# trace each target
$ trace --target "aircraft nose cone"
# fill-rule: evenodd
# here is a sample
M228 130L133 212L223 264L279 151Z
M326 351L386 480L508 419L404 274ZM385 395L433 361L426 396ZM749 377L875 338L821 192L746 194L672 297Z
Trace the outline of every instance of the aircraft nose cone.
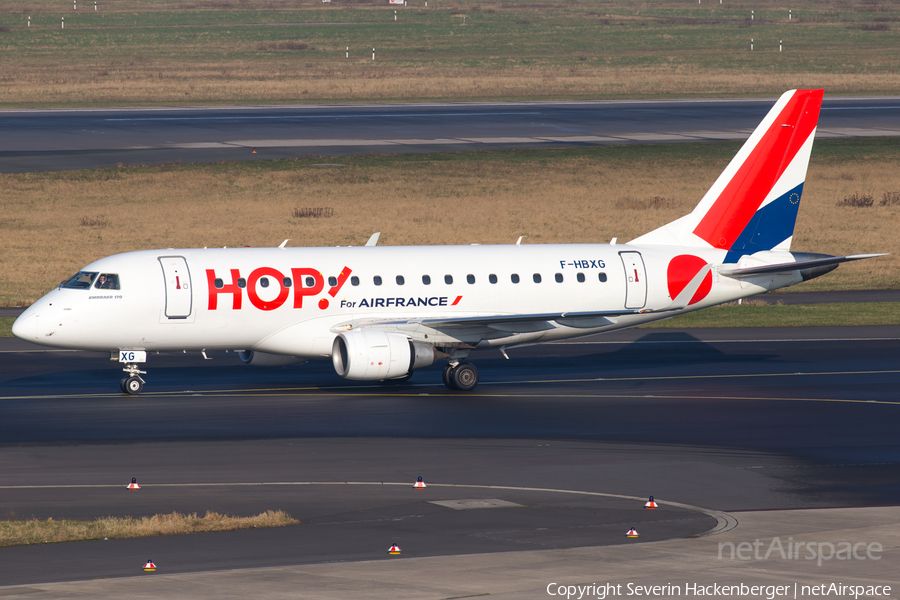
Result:
M37 338L38 320L37 316L33 313L30 314L24 314L17 318L12 327L12 331L13 335L21 339L32 341Z

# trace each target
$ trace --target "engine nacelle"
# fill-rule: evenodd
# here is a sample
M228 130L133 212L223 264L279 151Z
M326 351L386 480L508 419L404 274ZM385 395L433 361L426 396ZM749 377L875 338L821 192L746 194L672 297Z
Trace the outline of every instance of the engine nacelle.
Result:
M381 380L401 378L409 374L415 369L432 365L440 354L434 347L428 344L411 340L402 334L359 329L342 333L335 338L332 351L332 358L335 371L344 378L354 380Z
M253 366L260 366L264 367L273 366L280 366L302 364L307 363L306 359L294 356L273 354L250 350L239 350L238 355L243 363Z

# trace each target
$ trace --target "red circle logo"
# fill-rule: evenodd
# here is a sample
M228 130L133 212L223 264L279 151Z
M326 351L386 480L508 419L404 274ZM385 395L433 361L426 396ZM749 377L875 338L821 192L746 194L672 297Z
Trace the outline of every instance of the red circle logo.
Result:
M321 298L318 303L318 307L322 310L323 310L327 309L329 305L329 301L325 298Z
M667 279L669 296L673 299L686 287L697 273L708 263L700 257L689 255L680 255L673 258L669 263L667 270ZM706 274L700 286L689 302L689 304L694 304L705 298L711 290L712 284L712 272Z

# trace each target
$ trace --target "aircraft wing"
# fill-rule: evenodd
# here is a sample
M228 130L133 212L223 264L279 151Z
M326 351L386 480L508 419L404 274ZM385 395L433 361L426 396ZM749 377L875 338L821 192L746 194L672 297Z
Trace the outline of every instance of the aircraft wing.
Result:
M785 272L835 265L842 263L887 255L883 253L880 254L865 254L841 256L837 256L794 262L743 268L720 268L718 273L730 277L741 277L769 273Z

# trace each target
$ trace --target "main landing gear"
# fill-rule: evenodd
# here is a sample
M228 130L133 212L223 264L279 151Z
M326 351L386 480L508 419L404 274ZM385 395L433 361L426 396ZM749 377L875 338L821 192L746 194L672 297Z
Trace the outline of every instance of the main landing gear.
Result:
M450 389L464 391L469 391L473 389L477 386L479 379L478 371L474 364L466 362L461 362L454 364L449 364L444 367L442 374L443 383Z
M147 372L139 370L138 364L130 363L125 365L123 371L128 374L120 381L120 387L123 392L134 395L140 394L144 386L145 382L140 375L145 374Z

